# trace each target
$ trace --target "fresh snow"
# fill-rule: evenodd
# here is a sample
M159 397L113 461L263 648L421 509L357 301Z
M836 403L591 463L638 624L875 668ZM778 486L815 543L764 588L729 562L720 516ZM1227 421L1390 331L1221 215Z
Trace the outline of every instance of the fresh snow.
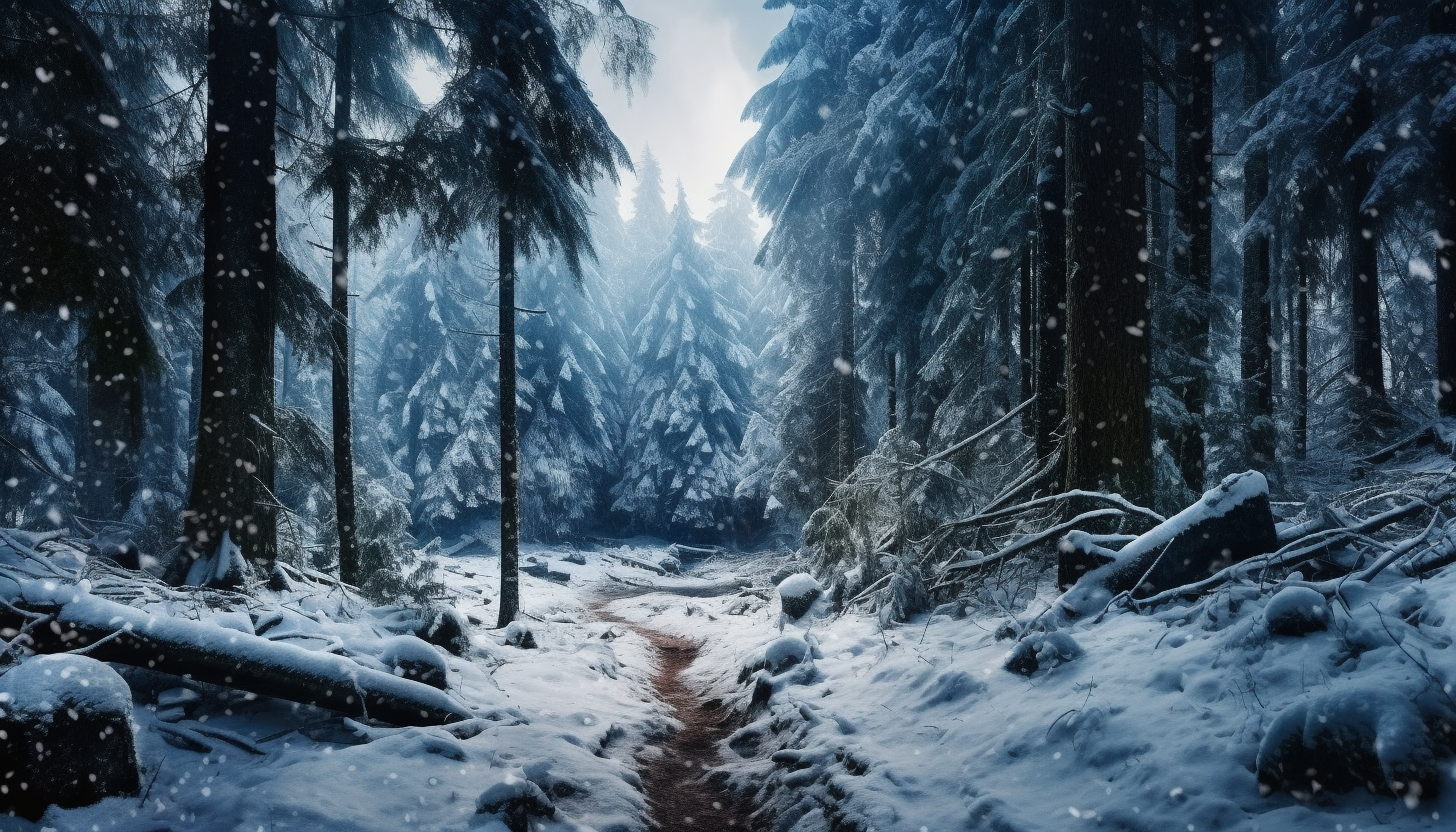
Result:
M874 615L807 616L795 625L783 622L764 573L779 561L719 556L685 577L662 576L632 564L658 562L666 552L656 543L633 541L584 550L529 547L526 553L569 577L564 583L522 576L523 622L539 646L514 648L493 624L498 562L490 555L443 558L443 571L454 604L474 623L468 658L439 655L448 670L448 696L468 706L473 718L451 727L376 727L313 708L184 682L131 671L146 798L112 798L90 808L51 812L38 824L0 819L2 830L306 829L317 830L501 830L504 816L476 815L479 805L534 805L531 830L647 830L639 773L676 720L651 689L655 655L642 636L600 618L608 614L702 644L686 678L704 699L721 699L734 714L736 731L722 744L722 774L752 808L778 817L777 829L811 832L841 821L874 830L1241 830L1273 832L1450 829L1456 768L1448 757L1433 760L1445 789L1422 797L1319 792L1302 801L1281 790L1264 795L1255 771L1263 748L1326 718L1382 749L1382 759L1422 754L1422 719L1452 712L1456 662L1448 648L1456 622L1456 574L1442 573L1420 585L1387 575L1369 585L1352 581L1329 611L1330 629L1299 636L1271 635L1266 619L1280 612L1273 589L1236 584L1193 604L1166 606L1150 614L1115 613L1058 630L1080 648L1061 663L1023 677L1004 669L1013 642L995 636L1005 618L917 615L908 624L885 628ZM263 602L255 621L319 663L354 661L328 651L381 656L379 620L337 595ZM25 586L68 604L110 604L72 589ZM201 623L131 611L133 627L188 627ZM162 712L186 707L188 718L161 724ZM1390 717L1361 721L1377 701ZM1051 603L1044 595L1025 614Z

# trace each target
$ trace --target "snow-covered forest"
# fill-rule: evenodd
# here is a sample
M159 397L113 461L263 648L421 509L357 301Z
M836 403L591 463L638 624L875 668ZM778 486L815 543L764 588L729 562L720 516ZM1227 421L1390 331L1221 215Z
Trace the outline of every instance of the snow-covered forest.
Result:
M1456 798L1456 1L1417 0L0 0L0 830L317 829L601 830L758 829L787 832L1452 828ZM727 101L744 130L728 139L702 115ZM697 16L721 26L716 40L678 27Z

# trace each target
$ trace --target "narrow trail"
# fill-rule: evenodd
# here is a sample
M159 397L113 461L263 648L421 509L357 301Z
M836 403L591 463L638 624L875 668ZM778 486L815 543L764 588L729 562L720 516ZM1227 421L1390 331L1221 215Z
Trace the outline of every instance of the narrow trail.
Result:
M727 711L719 704L703 701L681 677L697 656L700 648L693 642L624 619L604 609L610 598L593 603L590 608L601 620L626 627L651 642L658 654L658 665L652 680L656 695L671 707L682 727L658 745L664 753L658 759L645 761L639 770L650 811L650 822L656 832L700 832L704 830L753 830L748 809L727 789L709 784L704 778L708 770L721 761L717 744L731 733Z

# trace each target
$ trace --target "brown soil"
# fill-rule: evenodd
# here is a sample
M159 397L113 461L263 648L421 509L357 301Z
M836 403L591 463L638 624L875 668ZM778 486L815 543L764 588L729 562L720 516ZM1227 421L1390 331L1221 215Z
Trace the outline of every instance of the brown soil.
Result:
M644 761L640 772L651 815L650 821L656 832L701 832L705 830L754 830L748 812L726 788L711 785L704 779L709 769L720 762L717 744L730 733L728 715L720 704L703 702L683 680L681 676L699 654L698 644L625 620L602 609L604 602L592 606L600 619L629 628L648 640L656 649L660 660L652 681L656 692L673 710L682 727L660 744L663 754L658 758Z

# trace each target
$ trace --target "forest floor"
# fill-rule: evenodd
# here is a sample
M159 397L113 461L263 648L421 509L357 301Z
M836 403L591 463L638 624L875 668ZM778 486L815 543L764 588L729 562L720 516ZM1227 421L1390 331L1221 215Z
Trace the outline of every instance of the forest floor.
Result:
M0 816L0 830L159 832L163 830L465 830L558 832L718 829L1053 832L1094 828L1147 831L1449 829L1456 814L1456 765L1440 757L1441 794L1397 798L1368 792L1262 795L1254 773L1260 742L1280 712L1311 697L1345 695L1379 703L1450 698L1456 675L1456 569L1422 582L1392 576L1348 591L1328 630L1297 637L1270 635L1263 615L1269 595L1235 589L1147 614L1119 613L1069 629L1082 654L1027 678L1002 668L1011 643L995 636L1006 615L920 615L904 625L884 625L871 615L828 616L821 607L796 623L783 620L772 586L792 565L775 556L716 557L676 577L637 568L665 557L661 544L632 541L584 550L528 549L551 578L523 577L523 616L537 647L512 646L494 629L498 560L470 550L442 560L453 603L473 621L469 654L449 661L449 691L478 715L469 729L371 727L319 709L132 673L144 794L72 810L51 810L38 824ZM318 649L354 648L367 638L371 616L337 593L334 597L278 600ZM477 812L481 795L524 782L538 786L553 806L525 820ZM183 718L156 703L163 689L181 685L202 693Z

